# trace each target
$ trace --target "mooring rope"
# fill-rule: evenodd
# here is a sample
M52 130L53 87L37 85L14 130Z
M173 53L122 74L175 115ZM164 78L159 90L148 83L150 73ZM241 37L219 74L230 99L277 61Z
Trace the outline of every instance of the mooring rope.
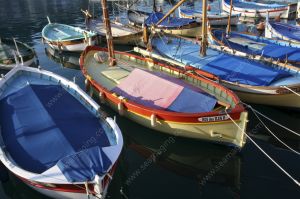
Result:
M271 135L275 137L278 141L290 150L298 155L300 155L300 152L297 151L293 149L293 148L289 146L274 134L266 125L260 118L257 114L253 109L251 106L247 106L253 111L254 114L262 124L268 131Z
M300 187L300 183L283 168L271 157L252 139L238 124L234 121L228 113L226 109L225 108L225 112L232 122L243 132L246 136L260 151L273 163L288 177L297 185Z
M243 102L241 103L243 104L247 107L249 108L254 112L260 115L266 119L267 119L275 124L288 131L291 133L295 134L295 135L300 137L300 134L294 131L279 123L268 117L260 112L256 110L251 106Z

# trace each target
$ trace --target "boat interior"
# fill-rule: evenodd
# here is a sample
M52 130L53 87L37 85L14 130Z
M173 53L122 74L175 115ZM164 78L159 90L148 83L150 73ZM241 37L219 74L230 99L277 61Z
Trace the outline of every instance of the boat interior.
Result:
M98 111L89 104L76 90L68 86L64 85L58 80L50 76L43 74L24 71L18 71L9 79L2 88L0 95L0 117L1 137L0 141L2 149L9 151L9 155L16 164L23 169L35 173L40 174L57 165L67 178L74 175L66 163L72 160L72 166L77 167L77 172L83 172L84 169L92 171L88 165L94 158L100 162L99 157L106 161L108 159L101 149L109 146L116 145L116 138L114 132L105 120L99 118ZM95 161L92 165L103 168L108 165L101 165ZM90 140L93 138L85 147L83 141ZM84 156L79 155L84 152Z
M214 111L220 111L228 107L234 108L236 104L230 95L220 88L209 82L211 81L205 81L194 78L185 74L179 73L176 71L147 61L123 54L116 53L117 66L111 67L107 67L107 62L99 63L95 56L98 53L104 53L101 51L91 50L85 55L84 66L89 76L101 85L121 98L128 99L151 108L175 112L186 113L196 113Z

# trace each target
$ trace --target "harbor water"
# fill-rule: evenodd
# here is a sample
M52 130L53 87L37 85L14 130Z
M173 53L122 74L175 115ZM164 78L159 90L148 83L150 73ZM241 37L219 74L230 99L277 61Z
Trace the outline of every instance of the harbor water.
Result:
M116 120L122 131L125 142L115 175L109 188L107 198L114 199L124 198L135 199L183 198L196 199L231 198L235 199L270 198L274 199L289 198L300 198L300 188L261 153L249 140L242 150L205 142L169 136L143 127L125 118L120 117L117 113L107 107L103 106L108 115L112 117L116 116ZM75 81L84 89L84 78L80 70L78 60L80 55L75 53L57 53L43 44L41 37L42 28L48 23L47 16L54 22L84 27L84 16L80 10L89 8L94 14L101 15L99 0L0 0L0 38L15 38L30 45L35 49L41 67ZM265 151L296 179L300 182L300 156L288 150L272 137L261 122L249 110L249 120L247 132ZM0 186L0 199L46 199L46 197L33 190L3 168L0 168L0 175L2 179ZM254 108L281 124L295 131L300 133L300 111L291 110L252 104ZM270 130L296 150L300 151L300 138L271 122L263 120ZM116 4L125 5L125 1L107 1L112 18L118 16L126 24L126 11ZM152 7L152 0L140 0L135 3L137 8L150 11ZM235 29L239 31L251 31L256 33L254 23L240 23ZM165 12L172 7L169 3L176 4L175 0L157 0L157 4L162 7ZM211 1L212 8L218 10L220 4L216 1ZM128 47L117 46L117 50L132 50ZM261 19L257 19L252 22L257 23ZM196 5L201 5L197 0Z

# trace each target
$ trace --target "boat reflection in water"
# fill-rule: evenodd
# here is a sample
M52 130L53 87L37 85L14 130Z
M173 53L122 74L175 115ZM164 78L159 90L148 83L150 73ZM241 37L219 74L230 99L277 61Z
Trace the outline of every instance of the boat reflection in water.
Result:
M129 127L127 119L119 118L118 124L122 128L126 146L120 164L121 170L125 171L123 175L123 192L130 198L157 198L161 197L174 198L196 198L214 188L219 188L218 192L213 194L218 198L224 196L232 198L239 195L240 171L241 159L237 148L230 148L205 142L170 136L154 132L151 130L135 124L135 128ZM147 193L141 191L146 187L150 188Z
M52 48L48 47L49 48L45 48L45 53L49 59L50 58L53 61L60 64L62 67L79 70L80 69L79 62L80 53L74 52L61 52Z

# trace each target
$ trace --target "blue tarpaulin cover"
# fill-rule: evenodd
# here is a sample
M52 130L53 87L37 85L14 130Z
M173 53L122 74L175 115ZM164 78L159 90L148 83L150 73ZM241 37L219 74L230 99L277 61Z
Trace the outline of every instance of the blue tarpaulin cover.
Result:
M294 40L296 40L300 42L300 27L298 26L293 25L279 22L275 22L271 21L273 22L269 22L272 27L273 28L279 33L284 36Z
M110 167L112 163L111 161L103 151L101 147L97 146L90 148L71 155L64 158L58 161L57 165L63 173L69 182L84 182L88 180L93 180L94 176L98 175L100 176L106 173Z
M187 40L178 38L171 38L171 43L167 36L160 38L153 38L152 43L156 50L162 54L172 58L187 65L202 69L218 76L222 79L232 82L237 82L248 85L259 86L266 86L279 79L290 76L288 72L275 68L269 67L261 63L242 58L239 57L221 53L215 50L208 48L207 51L207 56L201 57L199 53L200 51L200 46Z
M159 27L177 28L196 22L194 21L196 20L184 18L171 17L167 17L166 19L162 21L159 25ZM164 17L164 14L159 12L154 12L149 15L149 16L145 21L145 23L147 26L151 26L152 24L156 24L158 21Z
M265 57L272 58L276 60L278 59L283 60L287 59L287 60L296 62L300 62L300 49L295 47L277 45L270 42L264 41L266 42L260 41L258 41L251 36L243 35L244 34L234 33L235 32L230 33L230 37L228 38L225 36L226 34L224 30L213 30L213 34L217 39L221 41L226 45L231 48L248 54L261 55L263 54ZM237 41L233 41L234 37L235 38L239 39Z
M7 150L18 165L25 170L37 173L42 173L55 165L62 159L70 156L84 150L85 155L84 159L80 157L85 163L79 161L74 161L73 167L77 168L77 171L63 169L60 163L60 167L63 172L70 181L89 180L94 178L93 173L99 171L103 172L109 163L107 158L100 152L102 147L111 146L103 127L98 118L86 109L82 104L63 88L59 85L34 85L30 84L25 86L17 91L12 93L0 100L0 122L3 139ZM91 147L100 147L96 149Z

